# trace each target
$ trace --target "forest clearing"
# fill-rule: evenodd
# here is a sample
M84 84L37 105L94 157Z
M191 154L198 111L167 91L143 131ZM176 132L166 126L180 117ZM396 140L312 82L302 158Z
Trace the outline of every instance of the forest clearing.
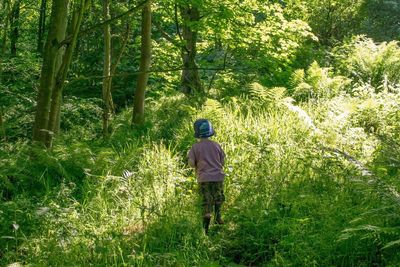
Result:
M400 266L400 16L400 2L383 0L218 0L0 0L0 266L228 266ZM208 138L218 145L222 197L215 201L214 212L204 210L203 182L193 147ZM204 133L199 122L207 124L208 135ZM205 213L212 215L204 226Z

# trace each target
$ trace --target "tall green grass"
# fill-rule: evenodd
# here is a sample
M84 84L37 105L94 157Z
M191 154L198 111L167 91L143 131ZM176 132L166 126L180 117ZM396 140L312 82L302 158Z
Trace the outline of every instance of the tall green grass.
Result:
M0 219L1 251L0 262L5 265L15 262L34 265L67 266L225 266L236 264L250 266L364 266L397 264L399 257L393 253L398 246L399 205L389 191L379 186L381 181L396 194L399 185L395 179L387 179L387 172L374 178L363 176L358 166L333 150L338 148L372 170L380 152L387 148L374 130L370 131L364 122L372 118L363 114L364 99L343 95L296 105L286 97L283 89L275 88L274 94L263 94L261 90L235 97L227 98L222 102L210 99L195 105L190 100L179 94L152 100L145 125L134 128L129 127L130 111L124 111L114 120L113 131L109 141L101 141L81 128L72 129L57 140L53 151L32 150L30 144L22 143L7 147L1 157L1 181L5 185L2 196ZM209 118L217 130L214 139L220 143L227 155L225 188L226 200L222 210L227 224L222 227L212 224L209 237L203 234L194 172L186 166L186 154L193 142L192 122L198 118ZM381 106L373 106L378 115L386 118L380 122L380 132L389 134L396 124L393 113ZM369 101L397 101L396 94L373 94Z

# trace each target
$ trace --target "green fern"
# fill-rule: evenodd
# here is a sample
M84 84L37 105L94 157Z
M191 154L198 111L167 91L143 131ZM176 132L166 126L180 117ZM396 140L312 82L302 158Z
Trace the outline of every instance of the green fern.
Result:
M400 50L399 43L395 41L392 41L388 43L384 42L380 44L375 43L373 40L364 36L357 36L340 47L334 49L336 64L343 74L351 77L356 83L369 83L378 91L382 91L382 87L386 82L386 87L390 86L395 88L400 82L400 77L398 74L400 71Z
M293 95L295 99L300 100L307 100L315 98L317 99L322 98L331 98L338 95L342 92L346 91L347 86L349 85L351 80L343 76L336 76L332 74L330 68L324 68L320 67L318 63L314 61L305 72L301 69L294 72L291 79L291 82L294 87L293 91Z
M288 101L287 97L287 89L284 87L277 87L267 88L263 86L258 83L251 83L249 91L250 91L250 95L252 99L257 99L263 104L275 106L280 106Z

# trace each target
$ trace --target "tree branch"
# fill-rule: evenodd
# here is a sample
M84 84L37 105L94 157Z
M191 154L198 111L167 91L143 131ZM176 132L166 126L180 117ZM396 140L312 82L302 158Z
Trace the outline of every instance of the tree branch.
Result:
M131 28L129 24L130 23L127 23L126 30L122 45L121 46L120 50L115 60L112 64L111 67L111 72L110 70L111 76L115 74L116 69L119 63L127 45L129 39Z
M81 31L80 30L79 36L81 36L89 33L98 28L109 24L133 13L136 11L141 10L143 6L147 4L149 0L144 0L146 1L141 2L136 6L123 13L112 18L108 20L106 20ZM59 43L59 47L61 47L70 42L72 38L72 35L68 35L64 40Z
M229 47L228 47L225 53L223 63L222 69L218 70L216 70L212 77L212 79L210 81L209 86L207 91L209 91L211 88L216 76L218 72L218 71L223 70L227 69L226 68L227 57L229 49Z
M157 21L153 20L153 23L159 31L163 37L178 48L181 49L185 47L171 37L168 33L163 30L161 26Z
M146 71L142 71L128 72L116 74L108 76L100 76L80 77L76 78L70 81L69 84L80 80L99 79L103 79L109 77L126 77L135 76L141 73L163 73L170 72L181 71L184 69L194 70L195 69L201 70L216 71L222 71L227 69L225 68L197 68L184 68L180 65L179 67L167 69L152 70ZM245 69L233 69L236 71L245 71Z
M182 38L179 25L178 16L178 12L177 3L176 5L175 3L174 8L175 24L177 33L181 42L183 42L183 38Z

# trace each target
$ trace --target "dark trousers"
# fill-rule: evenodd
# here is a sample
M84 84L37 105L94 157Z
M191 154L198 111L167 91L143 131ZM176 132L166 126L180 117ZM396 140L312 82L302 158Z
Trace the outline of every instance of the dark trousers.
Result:
M209 216L213 211L213 207L217 208L216 209L215 211L216 213L220 206L221 206L225 199L223 188L223 182L200 182L199 185L200 195L202 200L203 216Z

